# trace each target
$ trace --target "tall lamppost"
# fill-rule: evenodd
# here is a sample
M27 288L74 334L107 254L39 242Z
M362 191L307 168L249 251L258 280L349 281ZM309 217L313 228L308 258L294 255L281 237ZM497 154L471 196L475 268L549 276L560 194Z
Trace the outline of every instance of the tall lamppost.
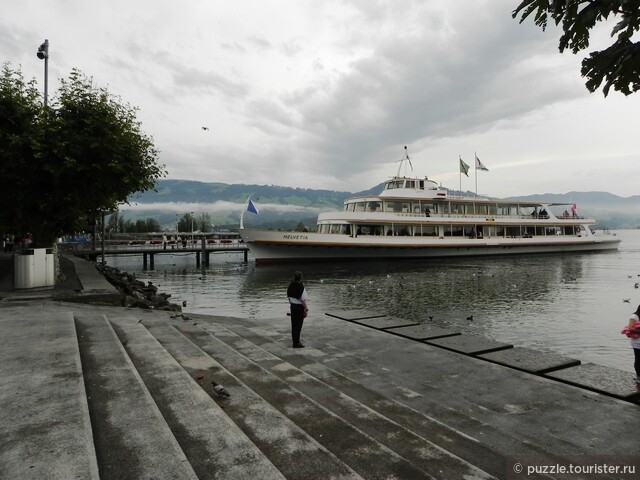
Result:
M194 212L190 212L191 214L191 229L192 243L193 245L194 236L194 232L193 223L194 217L193 219Z
M48 39L45 39L44 43L42 43L38 49L37 57L44 60L44 106L47 107L48 91L48 70L49 48L49 44Z

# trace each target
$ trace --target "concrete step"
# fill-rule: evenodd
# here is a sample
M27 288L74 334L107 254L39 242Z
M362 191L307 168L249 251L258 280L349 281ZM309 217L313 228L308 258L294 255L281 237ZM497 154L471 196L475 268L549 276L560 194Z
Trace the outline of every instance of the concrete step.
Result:
M294 366L307 374L328 385L387 419L401 426L405 429L427 440L436 447L446 451L446 457L464 459L457 462L463 471L457 471L449 466L446 470L457 473L452 478L460 478L464 470L470 464L496 477L503 476L505 469L505 460L503 455L471 437L395 400L393 396L395 392L391 384L388 392L392 397L388 397L367 388L320 362L321 359L327 360L327 355L313 348L305 348L304 350L292 349L282 344L282 339L275 339L274 335L264 336L262 327L248 327L241 325L225 325L225 328L252 344L247 345L237 341L237 349L249 355L256 346L261 348ZM344 356L344 354L335 351L335 355ZM219 331L218 335L225 333Z
M336 326L334 321L323 320L310 323L304 328L316 349L305 348L303 354L323 363L357 383L421 412L427 412L430 417L493 448L506 458L521 455L535 455L541 458L554 459L559 451L568 456L585 451L584 438L572 430L531 427L539 424L554 425L575 403L575 392L558 383L431 346L346 322ZM599 396L580 390L579 398L593 398L590 423L606 423L612 419L598 410ZM270 338L284 346L289 345L288 325L282 322L276 332L270 332ZM223 324L242 324L261 331L254 322L246 320L239 322L235 321ZM608 451L606 441L589 452Z
M447 448L434 444L429 436L422 436L406 426L425 422L425 416L405 408L402 416L398 415L400 406L367 389L355 387L354 383L337 374L327 375L329 368L313 368L300 352L271 341L242 326L223 326L209 323L203 327L232 347L337 415L434 477L445 479L474 478L492 478L488 473L448 451L455 437L464 438L466 447L480 451L494 459L492 466L497 473L502 474L505 468L499 456L480 447L479 442L470 442L469 438L448 429L446 442L440 437L440 444L446 444ZM388 417L387 413L394 414L398 420L402 419L405 426ZM307 364L307 370L301 369L296 363ZM352 387L345 390L345 386Z
M206 323L196 326L188 322L177 327L181 332L253 390L308 433L312 437L364 478L385 478L407 479L434 478L432 475L379 441L379 436L398 434L398 429L388 430L381 424L378 428L384 432L375 438L358 427L354 417L363 413L363 410L346 420L298 389L298 381L291 376L285 382L268 369L263 368L254 361L249 359L227 343L228 338L223 337L219 338L203 329L212 328ZM256 349L258 355L273 358L266 351ZM487 474L477 471L479 478L487 478ZM283 369L293 368L279 360ZM300 377L305 377L303 373L299 372ZM367 416L373 414L367 410ZM233 334L228 331L227 337Z
M321 471L323 478L340 479L358 479L362 478L261 397L223 367L219 363L180 333L172 326L165 322L146 325L149 330L185 370L194 379L209 393L225 412L261 450L286 478L316 478ZM221 397L213 393L211 381L222 385L233 394L229 397Z
M3 342L0 355L0 479L98 479L98 471L73 317L69 312L50 312L31 303L27 309L19 305L3 308L0 320L0 334Z
M280 472L228 416L224 411L182 367L135 317L122 316L114 318L110 315L109 320L158 407L197 475L201 480L210 479L255 478L276 480L285 478Z
M104 315L77 315L76 322L82 361L101 479L141 479L164 478L197 479L196 475L115 333Z
M497 477L504 475L506 465L514 456L527 455L554 462L558 460L557 452L546 450L543 445L534 443L511 428L503 428L481 420L476 414L477 407L471 404L469 408L451 407L450 402L440 400L441 395L430 395L431 388L424 389L424 383L415 381L417 377L406 378L361 356L320 340L320 335L313 333L313 344L319 348L290 349L290 334L285 323L274 329L272 323L265 327L247 319L228 319L221 317L216 320L226 327L331 385L379 413L479 468ZM575 447L567 445L564 452L576 452ZM558 444L566 443L557 437L553 440ZM424 344L416 348L430 348ZM412 353L406 351L406 356L410 358ZM341 332L341 336L349 333ZM402 346L397 346L399 352ZM457 356L446 352L450 356Z

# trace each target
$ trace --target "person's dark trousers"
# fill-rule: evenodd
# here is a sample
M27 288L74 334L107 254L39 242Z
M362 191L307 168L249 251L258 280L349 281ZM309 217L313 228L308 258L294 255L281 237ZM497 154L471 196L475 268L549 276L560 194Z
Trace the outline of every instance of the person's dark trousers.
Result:
M635 356L634 369L635 367L636 377L636 383L640 385L640 349L633 348Z
M292 342L294 346L299 345L300 343L300 337L304 319L304 309L303 305L291 304L291 316L292 338Z

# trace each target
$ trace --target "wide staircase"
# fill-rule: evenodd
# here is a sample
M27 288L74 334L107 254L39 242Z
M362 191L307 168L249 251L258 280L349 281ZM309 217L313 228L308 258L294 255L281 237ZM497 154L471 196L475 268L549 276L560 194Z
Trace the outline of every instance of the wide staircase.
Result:
M127 309L116 315L97 312L45 311L26 320L17 307L11 318L3 320L6 349L2 350L3 414L14 428L4 428L0 460L0 478L97 479L317 479L364 478L370 479L471 478L492 478L484 469L447 450L446 446L458 434L457 446L477 449L476 443L413 410L365 388L314 360L313 348L299 351L284 347L281 338L256 334L250 326L163 315L136 315ZM500 467L499 458L487 450L482 455L472 454L487 470ZM215 394L212 382L225 386L229 396Z
M123 309L77 309L43 306L40 314L24 316L19 305L3 310L2 329L4 347L0 353L0 407L2 411L0 449L0 479L343 479L468 479L505 478L505 457L486 442L482 442L397 400L394 391L373 390L327 358L337 359L351 355L325 343L298 350L290 349L287 329L275 331L248 320L149 313ZM514 449L524 453L545 455L527 441L514 439ZM384 378L384 372L369 363L369 373ZM229 396L216 394L213 382L224 386ZM366 359L353 357L340 365L366 363Z

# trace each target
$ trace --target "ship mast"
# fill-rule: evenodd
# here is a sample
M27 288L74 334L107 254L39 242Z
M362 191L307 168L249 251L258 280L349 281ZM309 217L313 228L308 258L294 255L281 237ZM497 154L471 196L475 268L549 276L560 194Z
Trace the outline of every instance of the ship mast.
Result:
M396 177L399 177L402 166L405 161L407 161L410 167L412 172L413 172L413 168L410 156L408 154L407 150L407 146L404 146L405 154L405 156L399 160L395 162L400 164L399 165L398 171ZM406 164L405 166L405 177L406 175Z

